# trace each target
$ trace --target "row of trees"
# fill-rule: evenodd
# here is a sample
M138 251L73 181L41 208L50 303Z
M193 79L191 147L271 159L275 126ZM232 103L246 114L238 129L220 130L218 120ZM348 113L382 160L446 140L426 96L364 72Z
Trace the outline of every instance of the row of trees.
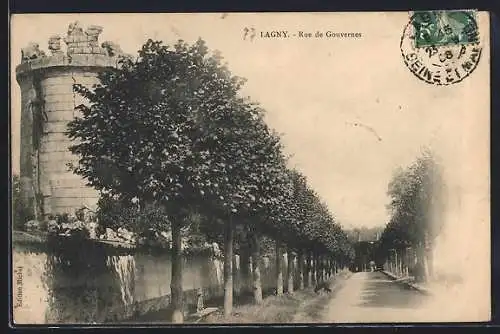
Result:
M439 213L444 212L443 191L443 184L440 167L432 153L429 149L425 149L422 154L407 169L398 169L388 187L388 194L391 199L389 206L391 218L381 236L378 253L378 259L379 265L389 259L391 263L391 269L400 274L408 273L412 271L417 280L426 280L433 275L432 251L435 240L442 228L442 220Z
M204 229L223 237L224 257L225 315L232 312L233 283L232 272L233 245L238 244L243 254L249 253L252 260L254 302L262 302L259 264L260 252L259 241L264 235L276 241L277 281L277 294L283 293L283 278L281 274L281 253L285 247L289 254L298 254L299 271L304 274L341 264L347 264L354 256L353 250L345 235L326 205L308 185L305 177L297 171L288 168L280 138L264 121L264 111L256 104L239 94L244 80L231 74L218 53L210 54L204 42L199 40L191 46L181 40L171 48L156 41L148 40L139 52L137 60L124 59L119 69L103 72L100 76L100 84L90 88L75 84L75 91L85 97L90 104L77 106L82 115L69 124L68 136L76 141L70 150L79 156L79 163L72 169L101 193L125 206L135 204L141 207L159 207L172 232L172 265L171 296L174 322L183 322L181 250L181 230L191 224L193 215L203 216ZM157 219L140 221L159 229ZM303 268L304 263L313 264L313 268Z

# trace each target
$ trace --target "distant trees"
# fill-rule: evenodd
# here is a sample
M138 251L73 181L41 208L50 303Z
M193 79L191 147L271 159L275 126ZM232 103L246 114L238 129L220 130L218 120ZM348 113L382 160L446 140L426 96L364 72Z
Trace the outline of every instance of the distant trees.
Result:
M395 270L398 274L404 272L403 263L408 262L404 265L414 267L417 272L417 278L424 280L429 278L432 274L433 263L431 250L435 239L441 230L442 224L439 213L443 211L442 190L444 185L442 180L440 167L436 161L430 150L426 149L406 170L399 169L388 186L388 194L391 199L389 206L391 217L382 235L380 242L379 257L384 259L391 258ZM415 251L415 256L407 250Z
M180 255L181 229L189 225L194 213L208 218L199 221L198 231L205 231L212 239L222 237L224 245L224 309L226 314L231 314L233 288L232 269L233 245L237 242L251 254L253 270L252 286L256 303L262 302L259 262L262 237L267 235L276 241L277 265L281 267L281 250L287 249L290 257L293 250L302 255L309 254L314 259L313 276L317 276L327 260L336 268L347 264L353 259L353 250L344 233L317 194L307 185L305 177L287 168L287 160L284 156L279 136L264 123L263 109L238 94L245 80L231 75L218 54L210 54L202 39L190 46L181 40L172 47L149 39L143 46L136 61L124 59L120 68L100 74L101 83L91 88L75 85L74 90L89 100L90 104L77 106L83 116L70 122L68 135L76 141L70 150L79 156L78 165L74 166L74 171L105 196L130 208L135 205L159 207L163 217L138 220L148 228L158 228L158 221L169 221L172 234L172 281L171 285L173 322L183 322L182 271ZM277 294L282 293L283 287L278 275Z
M383 226L379 227L368 228L364 226L360 226L346 231L347 236L349 241L354 244L356 256L355 260L352 266L353 270L365 270L370 268L370 261L377 259L378 252L377 252L379 240L384 228Z
M365 241L374 241L380 238L381 234L384 229L384 227L383 226L379 227L368 228L364 226L362 226L362 227L345 230L349 238L352 242Z

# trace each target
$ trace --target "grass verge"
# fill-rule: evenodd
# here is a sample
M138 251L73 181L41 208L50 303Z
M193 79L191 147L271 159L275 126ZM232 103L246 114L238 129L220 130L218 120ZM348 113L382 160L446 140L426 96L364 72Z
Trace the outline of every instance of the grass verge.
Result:
M323 292L315 293L313 288L309 288L280 296L270 296L264 299L262 304L258 305L251 304L236 306L232 315L225 318L221 310L207 317L198 323L214 324L227 323L298 323L315 322L320 320L324 309L328 305L327 301L334 297L335 292L341 287L343 282L350 276L350 272L342 272L329 280L332 292L327 294Z

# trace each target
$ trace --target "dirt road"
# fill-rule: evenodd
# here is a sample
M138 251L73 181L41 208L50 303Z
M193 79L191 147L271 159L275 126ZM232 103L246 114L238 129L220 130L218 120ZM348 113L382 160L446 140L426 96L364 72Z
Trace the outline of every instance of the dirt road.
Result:
M341 289L333 296L323 313L321 321L327 323L386 323L409 322L419 322L426 321L426 309L422 306L428 297L399 283L395 282L382 273L378 272L363 272L353 274L343 285Z

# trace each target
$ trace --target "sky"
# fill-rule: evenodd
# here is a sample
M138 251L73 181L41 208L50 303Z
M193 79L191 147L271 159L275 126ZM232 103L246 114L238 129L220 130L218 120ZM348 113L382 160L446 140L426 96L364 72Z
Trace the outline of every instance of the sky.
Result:
M399 44L404 27L408 22L408 13L264 14L214 14L74 14L18 15L13 17L11 29L12 89L12 165L14 173L19 170L19 141L20 91L14 75L15 66L20 63L21 49L31 41L37 42L46 52L48 37L57 34L64 36L70 23L79 20L83 26L100 25L104 28L99 41L111 40L118 43L126 53L134 54L149 37L171 44L180 38L192 43L200 36L211 50L220 50L232 73L248 79L243 92L267 109L267 122L282 134L286 152L293 155L290 163L306 175L311 185L328 205L339 221L344 227L381 226L388 221L386 188L395 168L408 165L418 154L423 145L431 146L443 158L451 189L464 189L462 159L474 149L466 145L466 131L479 124L465 122L472 117L470 111L475 108L487 108L489 100L482 99L477 104L477 92L487 74L487 58L470 77L458 85L439 87L419 81L406 67L402 59ZM362 33L362 38L265 39L259 37L260 31L287 30L293 33L323 31ZM258 35L253 41L243 40L244 27L254 28ZM355 122L367 127L353 126Z

